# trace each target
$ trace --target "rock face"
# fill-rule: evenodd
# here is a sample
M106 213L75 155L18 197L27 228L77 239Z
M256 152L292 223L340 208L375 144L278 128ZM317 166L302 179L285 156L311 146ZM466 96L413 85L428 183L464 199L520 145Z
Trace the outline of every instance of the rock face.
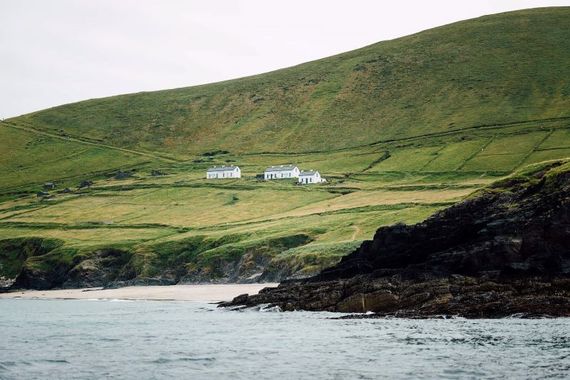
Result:
M238 283L277 282L295 273L296 268L286 262L273 260L280 252L309 243L312 238L307 234L294 234L256 242L241 246L231 246L234 237L227 237L216 240L198 236L154 246L152 250L139 254L132 249L107 247L81 251L65 246L63 241L38 237L0 240L0 292L18 289L35 289L42 290L58 288L111 287L139 285L160 285L208 283ZM213 257L197 258L202 252L210 251L218 250Z
M540 314L570 316L570 167L557 163L539 171L505 180L452 207L438 213L421 223L412 226L400 225L379 228L372 241L365 241L356 251L342 259L340 263L307 280L282 284L278 288L266 290L255 296L239 298L223 306L254 305L265 303L276 305L285 310L301 309L352 312L374 312L380 315L425 316L448 314L470 317L497 317L520 313L531 315Z
M111 248L97 250L86 257L79 255L68 261L61 260L62 254L55 254L54 245L45 249L36 249L24 255L21 270L11 285L11 288L35 289L42 290L51 289L56 287L67 288L92 287L106 286L114 281L124 281L131 280L135 275L134 268L130 264L131 256L129 252ZM35 238L42 246L46 246L45 240ZM30 242L26 240L25 244L31 246ZM34 258L42 260L35 262Z
M66 267L62 263L52 262L50 253L62 247L62 242L56 239L32 238L21 238L9 239L0 241L0 278L4 279L0 284L0 291L7 291L13 287L33 287L37 289L46 289L52 286L60 280L65 275ZM45 266L40 264L37 259L41 257L51 264L49 273L45 270Z
M113 282L118 281L127 281L136 278L136 272L131 263L132 254L126 251L111 248L96 250L90 257L80 261L67 273L65 281L62 286L66 288L93 287L98 287L107 286Z

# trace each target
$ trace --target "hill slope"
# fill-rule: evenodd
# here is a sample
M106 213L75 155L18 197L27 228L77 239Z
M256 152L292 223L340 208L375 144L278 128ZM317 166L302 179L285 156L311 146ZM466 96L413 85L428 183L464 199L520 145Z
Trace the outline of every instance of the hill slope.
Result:
M14 123L104 142L116 146L161 152L180 157L220 149L234 153L322 151L368 144L373 142L487 125L565 117L570 117L570 18L570 7L527 10L482 17L437 28L399 39L382 42L350 52L289 68L252 77L201 86L154 92L133 94L86 101L41 111L10 120Z
M228 281L272 281L310 275L334 264L382 226L400 222L415 223L524 166L570 157L570 51L569 8L549 8L508 13L462 22L271 73L211 85L85 101L29 114L0 123L0 289L9 286L20 275L19 285L44 289L56 286L95 286L117 283ZM266 166L295 163L303 169L318 169L329 182L316 186L298 186L290 181L262 181L257 178ZM232 163L242 167L242 179L210 182L203 177L208 166ZM43 189L45 181L56 182L56 189Z

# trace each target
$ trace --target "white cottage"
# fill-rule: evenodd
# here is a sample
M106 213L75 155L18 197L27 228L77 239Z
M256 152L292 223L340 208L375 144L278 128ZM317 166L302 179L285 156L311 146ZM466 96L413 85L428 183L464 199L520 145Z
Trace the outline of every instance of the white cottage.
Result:
M283 179L298 178L300 171L298 167L290 164L291 165L286 165L272 166L267 168L264 173L264 179L266 180L279 179Z
M298 178L298 183L303 184L313 184L325 182L327 181L325 179L321 177L320 173L317 171L310 170L308 171L301 171Z
M237 166L221 166L219 167L213 167L207 170L207 179L215 179L236 178L241 178L241 169Z

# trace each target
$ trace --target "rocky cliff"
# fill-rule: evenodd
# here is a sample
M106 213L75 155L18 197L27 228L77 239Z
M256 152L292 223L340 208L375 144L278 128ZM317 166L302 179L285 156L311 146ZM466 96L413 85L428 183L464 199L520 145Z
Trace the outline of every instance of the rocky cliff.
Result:
M171 242L157 244L147 251L137 252L136 247L104 247L82 251L72 247L66 247L62 240L36 237L0 240L0 292L18 289L36 289L41 290L58 288L113 287L136 285L162 285L204 283L235 283L276 282L289 278L306 274L304 262L280 260L279 253L310 243L313 239L307 234L294 234L238 244L240 236L227 236L217 239L209 239L203 236L196 236Z
M240 296L223 306L249 306L261 304L273 304L284 310L318 310L348 312L373 312L377 315L423 316L446 315L458 315L468 317L498 317L516 314L570 316L570 164L557 162L519 174L494 185L416 225L396 225L379 229L372 240L364 242L359 248L336 265L307 280L285 283L274 289L268 289L255 296Z

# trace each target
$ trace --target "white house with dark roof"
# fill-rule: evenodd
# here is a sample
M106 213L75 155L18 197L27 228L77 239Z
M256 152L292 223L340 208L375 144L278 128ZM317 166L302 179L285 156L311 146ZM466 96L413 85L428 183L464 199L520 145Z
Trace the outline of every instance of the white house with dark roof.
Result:
M241 178L241 169L237 166L221 166L217 167L215 166L208 169L207 172L207 179L216 179L237 178Z
M301 171L298 178L298 183L303 184L315 184L319 183L326 182L326 179L322 178L319 172L317 171L310 170L306 171Z
M291 164L287 165L272 166L267 168L264 173L264 180L285 179L298 178L300 173L299 168L294 165Z

